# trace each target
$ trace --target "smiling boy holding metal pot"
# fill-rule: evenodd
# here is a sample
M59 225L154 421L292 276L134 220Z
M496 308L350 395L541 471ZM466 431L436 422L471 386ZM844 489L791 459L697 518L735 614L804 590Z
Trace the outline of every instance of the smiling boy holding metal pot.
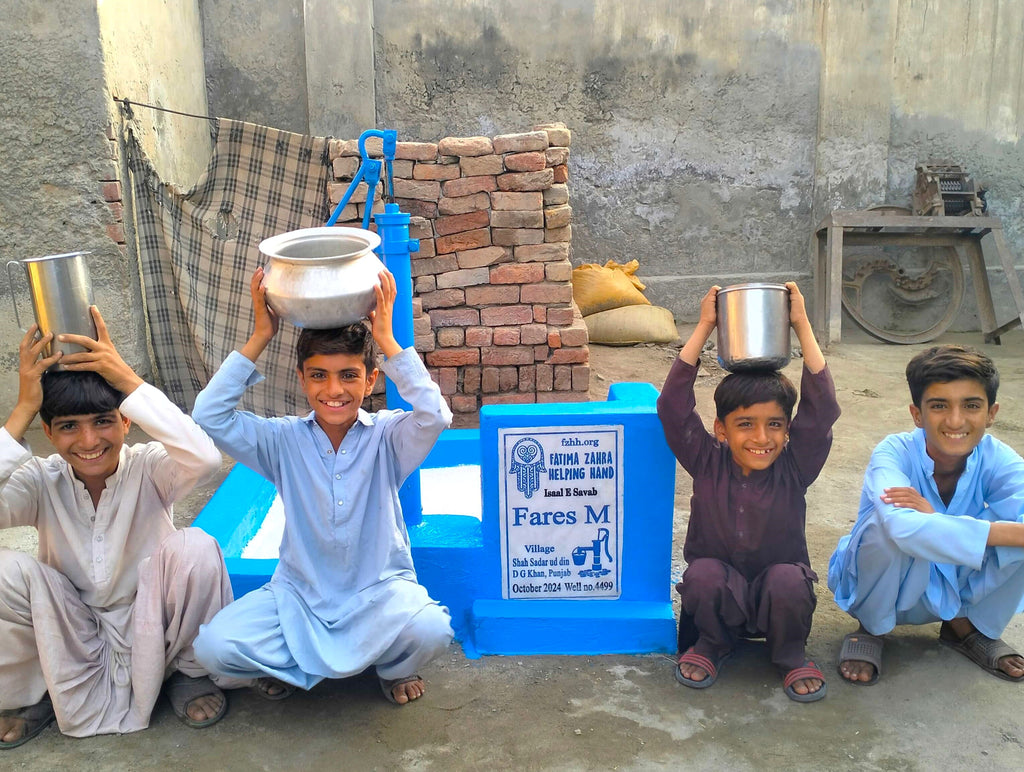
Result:
M345 678L374 666L385 698L396 704L406 704L423 696L426 687L418 669L446 649L453 637L448 611L431 598L417 579L398 493L403 482L420 465L453 417L415 350L396 343L392 320L397 289L394 276L386 269L379 274L369 328L361 322L329 329L303 329L297 343L297 378L312 411L304 416L264 418L235 408L242 394L261 379L255 363L278 331L279 319L267 303L262 269L257 269L250 283L255 319L253 334L239 350L232 352L196 400L193 415L225 452L275 484L284 503L285 525L278 565L270 582L231 604L200 630L195 646L197 659L215 673L254 680L257 694L271 701L285 699L298 688L308 690L325 678ZM386 358L382 368L413 409L366 412L360 407L376 381L375 344Z
M735 372L724 378L714 393L717 411L713 434L707 432L695 408L694 388L701 351L718 323L717 286L712 287L701 301L699 322L671 368L658 402L658 411L669 446L694 482L684 556L688 567L677 587L682 603L679 627L679 657L674 677L686 686L699 689L711 687L739 638L766 637L772 661L783 675L784 694L798 702L814 702L826 696L826 686L821 671L806 657L805 648L816 600L812 585L818 578L810 567L805 534L805 492L820 472L831 448L832 428L840 413L831 376L811 328L803 297L795 283L789 281L790 323L802 347L804 361L799 412L791 416L798 394L789 379L773 369Z
M174 529L171 505L220 469L221 458L210 438L159 390L143 381L119 355L96 306L90 308L98 338L74 334L37 336L37 325L31 327L19 346L19 390L17 402L0 433L0 528L31 526L39 533L39 558L13 550L0 550L0 751L28 742L56 718L61 733L76 737L133 732L146 728L162 686L176 714L193 729L215 724L227 710L226 697L195 658L192 643L200 627L233 599L219 545L199 528ZM33 456L23 440L37 414L57 453L44 458ZM126 436L132 420L153 438L153 442L126 444ZM77 347L78 353L43 354L51 343ZM225 689L239 684L219 679Z

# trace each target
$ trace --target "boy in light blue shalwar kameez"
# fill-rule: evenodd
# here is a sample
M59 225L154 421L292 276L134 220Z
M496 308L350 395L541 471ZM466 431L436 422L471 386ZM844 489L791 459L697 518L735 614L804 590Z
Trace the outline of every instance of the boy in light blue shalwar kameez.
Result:
M284 504L285 522L278 566L270 583L229 605L202 629L194 645L197 659L213 672L256 679L257 692L269 699L283 699L296 688L309 689L324 678L344 678L375 665L385 696L401 705L422 695L425 687L417 669L447 648L453 636L448 611L432 600L417 580L398 496L400 484L419 466L451 419L451 413L413 348L401 349L391 332L395 285L390 272L381 272L375 311L371 313L372 337L388 359L382 367L414 411L385 410L371 415L359 407L377 379L370 333L362 323L335 330L303 330L298 341L298 376L313 412L304 417L263 418L234 409L245 390L261 380L254 363L276 333L278 320L266 304L260 268L251 284L256 320L253 335L241 350L231 353L196 400L193 416L222 450L275 484Z
M939 346L916 355L906 367L913 403L910 408L917 430L888 436L874 451L865 476L858 519L851 533L841 539L830 561L828 583L839 606L860 621L860 630L845 637L838 664L841 675L855 684L875 683L881 671L882 636L899 624L941 623L939 639L993 674L1010 681L1024 681L1024 658L999 638L1013 615L1024 610L1024 460L1010 447L985 433L997 413L998 374L991 360L982 353L960 346Z

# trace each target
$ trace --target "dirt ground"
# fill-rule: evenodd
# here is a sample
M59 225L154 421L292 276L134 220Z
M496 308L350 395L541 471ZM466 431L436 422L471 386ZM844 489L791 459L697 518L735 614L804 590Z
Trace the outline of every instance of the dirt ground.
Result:
M465 658L458 645L424 671L429 694L411 707L397 708L384 701L369 675L323 684L284 703L266 703L247 691L232 692L230 712L222 723L201 732L183 727L165 702L159 703L149 730L131 735L72 740L51 727L25 747L2 754L3 769L185 770L388 769L429 770L636 770L682 768L697 770L930 770L942 767L1014 771L1024 768L1024 687L995 679L937 643L938 625L897 629L887 643L882 679L872 688L845 684L834 671L840 640L855 624L837 609L822 581L809 650L828 677L828 698L806 706L786 699L762 643L745 643L712 690L694 692L674 683L671 660L659 655L587 657L550 656ZM899 347L880 343L847 326L843 343L827 351L842 409L829 462L808 495L808 538L813 566L824 579L829 555L855 518L862 474L873 447L887 433L911 428L903 369L910 356L925 346ZM980 334L945 335L939 342L965 342L986 349L1002 373L1001 408L992 434L1024 450L1024 333L1018 330L1004 336L1002 346L982 345ZM591 398L602 400L613 382L642 380L660 387L679 346L591 347ZM678 469L674 540L679 555L688 512L689 479ZM711 419L712 392L722 374L715 366L701 370L696 397L707 422ZM190 523L213 489L211 484L177 507L179 525ZM33 534L20 529L0 534L0 544L33 550ZM1024 619L1016 617L1004 637L1024 647ZM801 364L797 357L786 370L796 382ZM38 453L47 448L41 434L31 437ZM681 558L676 558L672 581L682 572Z

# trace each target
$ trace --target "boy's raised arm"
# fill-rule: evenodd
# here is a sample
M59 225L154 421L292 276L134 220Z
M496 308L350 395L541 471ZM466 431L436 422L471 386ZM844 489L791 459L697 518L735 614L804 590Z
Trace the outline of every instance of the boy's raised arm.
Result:
M262 283L264 276L264 270L262 266L256 268L250 282L250 289L254 314L254 328L250 337L240 350L241 354L251 361L255 363L277 333L279 329L280 320L276 313L269 307L266 298L266 290Z
M41 382L42 375L51 366L61 359L62 352L58 351L49 357L42 358L43 349L53 338L52 332L37 339L38 325L32 324L19 345L19 388L18 399L4 427L15 441L20 443L42 405L43 396Z
M806 309L805 300L796 283L791 281L784 285L789 289L790 297L790 322L797 335L801 348L805 366L813 375L824 369L826 363L822 352L815 337Z
M378 274L379 284L374 287L376 302L375 308L369 315L373 337L384 356L390 358L402 350L393 333L393 314L397 291L395 279L392 273L385 269Z
M370 314L371 329L375 342L386 358L383 368L386 376L391 378L399 393L413 408L412 412L399 415L389 423L387 430L398 461L400 479L404 480L424 460L440 434L451 423L452 415L436 383L429 377L419 356L414 350L403 350L393 335L393 312L397 291L394 277L388 270L379 273L380 285L375 287L376 307Z
M657 401L657 412L665 434L666 440L680 464L692 475L702 461L710 458L709 452L714 440L706 430L696 410L694 387L701 351L717 324L717 295L720 288L716 285L710 288L701 301L698 323L669 372Z

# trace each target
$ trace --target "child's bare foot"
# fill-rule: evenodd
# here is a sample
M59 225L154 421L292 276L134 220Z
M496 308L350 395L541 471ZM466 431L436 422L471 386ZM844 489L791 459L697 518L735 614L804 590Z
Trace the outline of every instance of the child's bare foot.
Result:
M44 695L43 699L38 704L18 709L11 709L0 711L0 750L7 750L21 745L27 742L44 730L55 718L53 708L48 695Z
M872 680L877 672L876 668L870 663L858 660L847 660L840 663L839 668L840 673L846 680L866 683Z
M7 743L13 743L19 740L24 736L26 724L25 719L11 716L0 716L0 742Z
M800 695L812 694L820 690L825 681L817 678L806 678L794 681L791 685L793 691Z
M727 652L713 660L698 653L692 647L678 658L674 677L682 684L691 688L701 689L710 687L716 680L722 664L731 653Z
M221 693L201 696L193 699L188 703L186 710L187 715L193 722L204 722L214 718L220 714L226 699L222 691Z
M847 634L844 638L839 657L838 671L842 677L851 682L862 685L872 684L876 682L881 671L881 659L884 642L883 638L869 634L862 626L856 632Z
M419 675L409 676L410 677L389 680L381 678L380 683L384 695L392 702L399 705L404 705L421 697L425 692L425 683Z
M827 689L823 675L812 660L806 660L804 665L793 669L786 673L783 683L785 695L792 700L799 702L812 702L825 698Z
M290 697L294 692L296 687L272 677L262 677L255 680L252 687L260 697L269 701L279 701Z
M686 662L681 662L678 666L680 674L685 678L692 681L700 682L708 677L708 673L702 668L695 664Z

